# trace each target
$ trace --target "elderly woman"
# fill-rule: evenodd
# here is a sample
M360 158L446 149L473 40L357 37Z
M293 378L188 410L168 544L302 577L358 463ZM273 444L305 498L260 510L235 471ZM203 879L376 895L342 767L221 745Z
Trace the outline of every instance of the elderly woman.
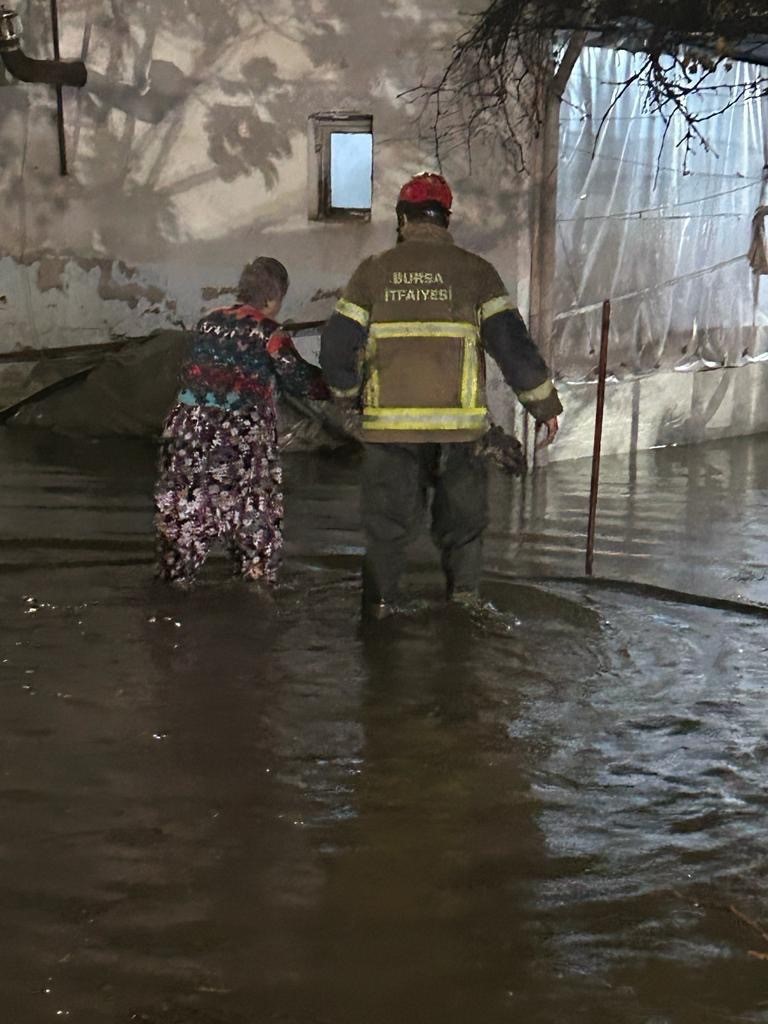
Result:
M181 370L181 389L164 425L155 497L159 576L172 583L191 585L215 539L225 540L235 563L235 571L247 579L275 583L282 546L283 494L276 425L275 397L278 386L294 396L321 399L330 397L318 368L302 359L276 319L289 284L286 267L271 257L259 257L244 267L238 286L238 305L213 310L199 321L189 355Z

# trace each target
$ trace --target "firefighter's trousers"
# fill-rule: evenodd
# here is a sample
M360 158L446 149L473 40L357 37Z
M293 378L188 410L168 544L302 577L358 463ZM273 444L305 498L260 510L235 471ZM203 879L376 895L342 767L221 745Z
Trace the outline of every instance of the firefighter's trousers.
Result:
M480 582L483 533L488 523L487 472L485 461L476 454L474 441L441 444L431 443L401 444L379 443L366 444L362 478L362 521L367 543L363 572L363 603L372 604L382 601L397 603L400 578L405 567L406 549L421 527L428 504L431 512L431 536L440 552L449 596L456 591L477 591Z

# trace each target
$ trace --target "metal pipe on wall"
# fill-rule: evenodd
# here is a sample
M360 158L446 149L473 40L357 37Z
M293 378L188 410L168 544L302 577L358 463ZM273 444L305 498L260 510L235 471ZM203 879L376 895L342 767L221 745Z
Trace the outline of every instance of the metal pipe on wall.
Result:
M67 162L65 129L64 125L63 94L62 86L58 83L56 87L57 121L57 127L60 169L60 176L68 175ZM60 61L58 6L57 0L50 0L54 59Z
M39 60L28 57L21 49L16 13L0 5L0 58L11 75L21 81L61 86L83 87L87 80L87 72L84 62L77 60ZM58 47L58 38L54 46Z

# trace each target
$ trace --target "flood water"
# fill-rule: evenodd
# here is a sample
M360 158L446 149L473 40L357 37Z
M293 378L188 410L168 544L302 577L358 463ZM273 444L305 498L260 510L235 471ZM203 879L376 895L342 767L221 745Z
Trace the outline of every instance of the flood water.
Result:
M226 579L224 560L213 559L196 591L179 595L152 581L151 496L154 450L144 443L75 441L32 433L0 433L3 485L0 497L0 854L0 1021L12 1024L270 1024L596 1024L768 1021L767 619L592 585L513 578L581 572L589 465L558 464L521 484L495 480L487 591L501 614L478 620L440 604L436 561L426 541L414 549L413 586L436 601L419 618L358 629L356 462L349 457L287 455L286 577L273 603ZM716 596L768 603L768 438L605 460L596 573Z

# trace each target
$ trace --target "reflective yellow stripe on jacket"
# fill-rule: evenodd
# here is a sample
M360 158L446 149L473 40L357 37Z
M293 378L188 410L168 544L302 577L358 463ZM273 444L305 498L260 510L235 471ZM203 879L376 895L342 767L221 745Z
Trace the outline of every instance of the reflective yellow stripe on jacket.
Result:
M533 389L516 392L518 398L523 404L527 404L531 402L545 400L554 390L554 385L551 380L547 380Z
M379 408L365 408L363 416L363 426L372 430L483 430L487 425L487 411L485 407L471 409L455 407L441 408L412 408L383 407Z
M366 383L364 423L372 428L379 429L426 430L481 429L485 423L486 411L484 406L477 407L479 387L479 333L477 325L466 322L438 321L407 321L403 322L376 322L370 325L367 352L369 375ZM400 408L379 406L379 374L376 368L376 359L379 343L392 338L400 339L409 337L463 339L463 352L460 388L460 405L454 408Z
M514 310L515 307L510 296L505 294L487 301L478 307L478 318L481 323L493 316L505 310Z
M344 299L339 299L335 306L335 311L344 316L354 321L364 328L368 327L370 317L368 311L363 307Z

